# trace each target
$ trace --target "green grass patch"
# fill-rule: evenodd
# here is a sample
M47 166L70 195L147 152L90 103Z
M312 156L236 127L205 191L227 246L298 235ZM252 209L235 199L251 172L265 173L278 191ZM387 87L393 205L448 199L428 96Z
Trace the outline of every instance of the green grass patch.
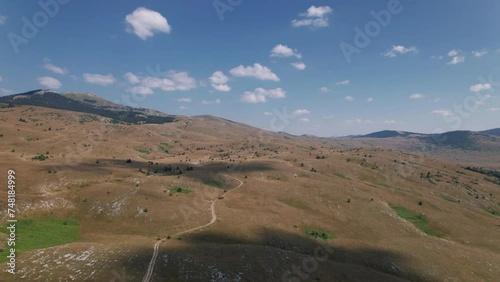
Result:
M49 158L47 157L49 156L45 156L44 154L40 154L31 158L33 159L31 160L36 160L43 161Z
M298 209L305 210L311 210L311 208L307 205L299 201L297 201L290 199L282 199L281 202L287 205Z
M80 225L78 220L72 219L62 219L50 217L38 217L40 218L25 219L19 220L16 224L16 252L17 256L21 252L31 250L46 248L69 243L77 241L79 238L79 231ZM0 261L6 261L9 247L6 244L4 250L0 254ZM9 235L6 225L2 227L0 231Z
M223 188L224 186L223 184L217 181L214 180L206 182L203 184L217 188Z
M303 227L303 232L309 237L316 239L318 239L329 240L334 238L334 234L330 232L322 230L317 228L305 227L304 229Z
M350 179L344 175L340 173L333 173L333 175L337 176L337 177L345 179Z
M150 150L149 149L141 148L136 148L135 151L146 154L149 154L150 152Z
M500 216L500 211L497 209L493 207L490 207L483 209L490 214L497 216Z
M192 192L192 190L184 188L178 187L173 187L175 188L170 188L169 191L171 193L178 193L187 194L191 192Z
M404 190L398 187L392 186L391 186L387 184L383 183L376 183L377 186L378 184L378 186L393 190L397 191L401 191Z
M4 103L0 103L0 109L3 108L8 108L8 104Z
M168 154L169 152L169 150L167 150L172 148L172 146L167 143L160 143L160 145L158 147L159 150Z
M443 234L432 229L430 227L426 218L422 215L413 213L407 209L403 207L390 205L390 206L399 216L408 221L412 223L420 230L426 234L432 236L439 237L443 237Z
M440 195L441 198L447 201L454 203L458 203L458 200L448 195Z

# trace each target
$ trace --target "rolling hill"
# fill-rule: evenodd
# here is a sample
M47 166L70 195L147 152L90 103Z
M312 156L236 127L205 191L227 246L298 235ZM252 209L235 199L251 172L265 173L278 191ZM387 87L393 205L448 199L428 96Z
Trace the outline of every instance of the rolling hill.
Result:
M499 172L484 166L495 160L496 137L482 134L452 133L448 138L462 142L464 137L489 146L487 158L483 160L477 154L486 152L449 145L437 146L417 135L380 138L322 138L264 131L247 125L212 116L167 116L173 119L164 123L147 123L144 119L113 122L114 117L99 115L96 111L119 117L129 110L162 118L164 114L114 105L88 94L44 93L29 93L25 104L15 95L1 101L14 107L0 108L0 171L15 170L19 251L17 255L17 277L6 272L7 264L1 263L0 281L36 280L50 281L190 281L493 281L500 276L500 186L495 182ZM433 154L417 154L394 149L400 147L411 148L412 143L428 146ZM483 162L469 167L440 156L448 151L470 163ZM7 192L4 188L0 206L7 207ZM7 217L6 209L0 209L1 224L5 224ZM7 242L8 234L0 233L0 241ZM0 253L3 259L7 251L5 246Z

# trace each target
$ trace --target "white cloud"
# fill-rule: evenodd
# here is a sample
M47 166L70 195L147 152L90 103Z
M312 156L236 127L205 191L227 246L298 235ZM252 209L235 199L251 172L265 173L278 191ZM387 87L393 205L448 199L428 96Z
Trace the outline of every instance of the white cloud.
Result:
M130 14L127 15L125 19L127 23L127 31L135 34L144 41L149 37L153 37L155 33L171 33L171 27L168 23L167 19L159 13L155 11L150 10L143 7L139 7Z
M410 99L421 99L425 98L425 95L424 95L420 93L415 93L409 96Z
M4 81L3 80L3 79L0 75L0 82Z
M95 84L103 86L106 86L114 84L116 80L112 74L105 75L97 74L84 73L83 76L84 80L88 83Z
M397 122L394 120L386 120L385 119L384 124L391 125L389 124L394 124Z
M488 52L488 51L484 49L483 50L475 51L472 52L472 53L474 57L478 57L478 58L483 56L489 53Z
M326 93L330 91L331 90L327 87L321 87L320 90L322 93Z
M230 70L230 72L233 76L240 77L253 77L260 80L265 80L280 81L279 77L271 71L272 70L267 67L256 63L252 66L249 66L245 67L242 65L239 66Z
M43 86L50 89L57 89L61 87L62 85L62 83L58 80L52 77L48 77L46 76L44 77L40 77L38 78L38 82Z
M403 54L410 53L410 52L415 54L418 53L418 49L414 46L410 47L406 47L401 45L393 45L392 48L382 54L387 57L395 57L398 55Z
M179 106L179 109L181 110L185 110L188 108L184 106Z
M44 68L48 70L58 74L65 75L68 73L67 69L62 68L54 65L50 63L46 63L44 66Z
M128 92L129 92L133 94L142 95L150 95L154 94L154 92L151 88L144 86L136 86L129 88L125 91Z
M224 73L220 71L215 71L209 79L211 83L211 85L215 90L223 92L229 92L232 88L226 83L230 80L229 79Z
M294 116L298 116L308 114L310 114L310 111L306 109L299 109L297 110L292 113Z
M367 100L367 102L372 102L375 100L371 97L370 96Z
M340 81L336 83L336 85L340 85L345 86L350 85L350 81L348 80L343 80L345 81Z
M370 124L373 122L369 119L367 119L363 120L358 118L359 119L345 120L344 122L349 125L358 124Z
M179 102L184 103L188 103L192 102L192 99L190 98L180 98L176 100Z
M207 105L210 104L219 104L221 103L220 99L216 99L212 101L203 100L202 103L203 104Z
M452 116L454 115L451 111L444 109L439 109L441 110L436 110L430 113L444 117Z
M292 66L298 70L305 70L306 66L304 63L300 62L295 62L297 63L291 63Z
M459 64L459 63L463 63L465 61L465 57L463 56L457 56L453 57L451 61L446 64L452 65Z
M7 19L7 17L3 15L0 14L0 25L6 24L5 23Z
M0 88L0 94L3 95L7 95L14 94L14 91L8 89L2 88Z
M488 91L493 89L491 85L492 84L486 83L487 84L480 83L478 84L472 85L469 90L471 91L469 92L477 92Z
M274 114L271 112L264 112L263 114L266 116L271 116Z
M299 50L295 49L292 49L285 45L279 44L275 46L271 51L270 57L289 57L294 56L299 59L303 56L297 51Z
M309 7L305 13L300 14L301 19L294 19L291 23L292 27L301 27L308 26L314 28L320 28L329 26L329 21L328 17L334 10L328 6L321 6L317 7L313 5L313 6Z
M308 118L300 118L299 121L304 122L308 122L311 120Z
M350 96L346 96L345 95L344 100L349 101L353 101L356 99L354 97Z
M168 71L170 72L165 73L163 77L159 77L151 76L139 78L142 86L154 89L158 88L164 91L186 91L197 87L197 83L195 79L189 76L190 75L186 72Z
M126 72L128 73L125 73L124 77L127 79L130 84L136 84L140 83L140 79L134 74L130 72Z
M437 98L432 101L436 103L437 103L441 101L441 99L439 98Z
M452 49L454 50L450 50L448 53L448 56L453 57L457 56L460 52L461 54L461 51L456 49Z
M280 88L273 89L267 90L262 88L258 88L253 91L254 92L248 91L244 92L244 94L241 99L242 102L247 103L263 103L267 102L267 98L272 98L276 99L285 98L286 96L286 91Z
M500 109L498 108L491 108L488 110L493 111L497 111Z
M441 60L445 57L441 55L442 56L431 56L431 59L440 60Z

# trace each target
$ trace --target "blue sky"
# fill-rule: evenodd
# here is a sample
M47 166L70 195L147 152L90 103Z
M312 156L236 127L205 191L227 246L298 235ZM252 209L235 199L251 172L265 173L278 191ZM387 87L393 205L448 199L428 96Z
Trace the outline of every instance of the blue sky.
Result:
M500 100L496 89L500 84L500 3L494 0L474 1L457 0L429 1L394 0L368 1L243 0L177 1L80 1L72 0L10 1L0 0L0 96L42 88L64 91L91 92L118 103L150 108L173 114L192 115L209 114L276 131L323 136L336 136L367 133L385 129L425 132L437 132L463 129L478 130L500 127Z

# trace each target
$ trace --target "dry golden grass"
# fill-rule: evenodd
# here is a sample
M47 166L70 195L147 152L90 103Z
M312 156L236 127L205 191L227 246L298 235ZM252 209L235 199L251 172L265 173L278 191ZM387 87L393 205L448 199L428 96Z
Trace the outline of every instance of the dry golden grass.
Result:
M376 281L428 280L493 281L500 276L500 218L487 212L488 208L500 212L499 186L484 180L482 175L466 170L453 162L381 148L348 147L345 140L331 140L307 137L288 137L211 117L182 118L178 122L162 125L132 125L108 123L103 119L80 123L80 113L33 107L0 109L0 174L14 168L17 174L19 218L46 216L79 219L81 227L80 241L47 249L23 252L18 259L18 278L49 280L65 279L107 281L117 277L139 282L146 271L156 240L210 222L210 201L237 186L237 181L223 175L231 175L246 182L241 188L216 203L218 221L209 227L162 242L152 281L283 281L284 274L314 257L316 248L326 243L331 249L325 262L316 260L315 271L303 271L309 281L371 280ZM416 214L424 215L431 229L443 234L442 239L427 235L399 216L390 208L390 204L403 207ZM307 237L303 228L314 228L335 234L334 238L325 242ZM189 189L191 193L168 193L174 187ZM0 281L17 281L4 271L0 276ZM35 161L31 158L41 153L48 155L48 160ZM6 188L0 197L0 207L6 207ZM223 184L221 188L205 184L213 181ZM6 220L5 209L1 209L0 216Z

